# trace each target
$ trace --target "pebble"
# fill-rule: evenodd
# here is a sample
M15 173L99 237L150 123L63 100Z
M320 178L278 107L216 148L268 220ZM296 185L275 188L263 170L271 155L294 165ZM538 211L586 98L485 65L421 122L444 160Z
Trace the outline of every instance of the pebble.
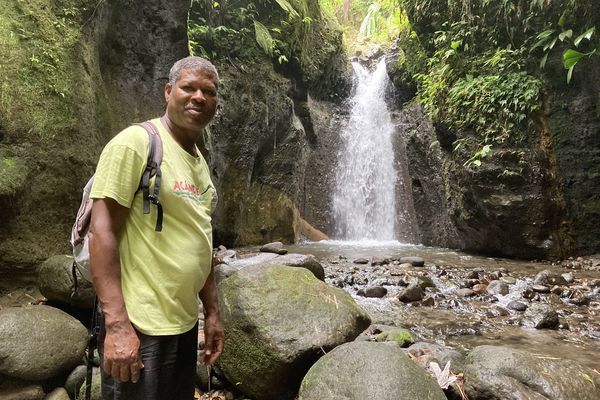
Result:
M507 304L507 308L511 310L522 312L526 310L529 307L525 303L513 300Z

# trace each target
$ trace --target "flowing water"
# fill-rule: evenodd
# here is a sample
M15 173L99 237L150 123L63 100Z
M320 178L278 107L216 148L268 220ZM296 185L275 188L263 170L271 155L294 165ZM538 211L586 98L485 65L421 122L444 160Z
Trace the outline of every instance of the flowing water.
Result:
M545 262L532 262L474 256L446 249L404 244L394 241L326 241L289 246L291 252L315 255L325 268L328 283L339 287L339 280L351 278L343 289L368 311L374 323L398 326L410 329L414 336L422 340L448 345L464 352L478 345L489 344L513 347L552 357L573 359L600 371L600 303L598 293L590 304L585 306L574 306L566 303L557 296L543 295L539 301L552 304L559 315L561 323L569 328L556 330L524 328L519 325L523 313L508 310L506 306L511 299L530 303L521 296L525 287L532 285L534 276L542 270L552 270L560 273L571 272L576 280L570 287L580 286L592 279L600 279L600 268L571 270ZM414 267L402 270L406 280L413 276L426 275L433 280L436 289L428 289L430 295L436 299L433 306L400 303L396 295L402 287L394 281L393 266L354 265L353 260L360 258L389 257L397 256L417 256L425 259L425 267ZM515 279L507 295L467 298L456 296L455 291L459 282L475 267L486 274L496 271L505 271L504 275ZM357 294L358 290L373 285L382 285L389 291L384 298L366 298Z
M384 59L382 59L373 73L355 61L353 65L355 80L355 93L351 101L351 111L348 123L341 133L342 147L336 171L336 183L333 199L333 210L336 238L348 240L370 239L383 241L397 239L397 211L396 186L401 183L395 165L395 157L392 142L392 136L395 129L385 99L388 78Z

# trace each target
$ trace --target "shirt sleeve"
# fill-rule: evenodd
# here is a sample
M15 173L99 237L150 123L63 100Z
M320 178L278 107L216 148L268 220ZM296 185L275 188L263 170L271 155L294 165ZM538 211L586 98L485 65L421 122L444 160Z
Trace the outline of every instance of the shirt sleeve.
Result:
M102 198L111 198L124 207L130 208L134 197L138 189L141 177L146 164L149 144L149 138L143 128L135 126L126 129L113 138L106 146L101 154L96 171L90 197L95 199Z

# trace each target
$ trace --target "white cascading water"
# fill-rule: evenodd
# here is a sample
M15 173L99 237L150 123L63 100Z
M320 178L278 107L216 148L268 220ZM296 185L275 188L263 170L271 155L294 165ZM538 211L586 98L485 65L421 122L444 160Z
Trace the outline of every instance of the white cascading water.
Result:
M385 99L386 86L389 80L384 59L382 59L373 73L356 62L352 62L356 82L354 96L351 101L352 108L348 123L341 134L342 148L338 161L333 202L333 208L337 240L375 240L382 241L395 240L396 205L395 190L398 179L398 174L394 167L394 154L392 142L392 136L395 129Z

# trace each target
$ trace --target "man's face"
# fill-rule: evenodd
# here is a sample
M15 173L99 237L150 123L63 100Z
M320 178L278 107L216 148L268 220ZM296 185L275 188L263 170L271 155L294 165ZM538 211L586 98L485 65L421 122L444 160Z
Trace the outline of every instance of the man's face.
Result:
M186 130L197 131L205 127L215 115L218 99L217 88L212 75L204 71L184 69L182 70L180 79L175 82L174 88L168 82L165 88L165 97L167 104L167 111L170 121L176 126Z

